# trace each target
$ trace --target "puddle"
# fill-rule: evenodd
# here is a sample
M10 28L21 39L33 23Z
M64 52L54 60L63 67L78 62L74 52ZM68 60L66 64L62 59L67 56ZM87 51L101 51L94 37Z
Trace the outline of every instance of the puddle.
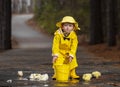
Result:
M31 73L37 73L44 74L39 71L23 71L24 75L23 73L23 77L20 77L17 75L17 71L10 71L4 72L6 71L1 71L0 74L0 87L111 87L117 84L114 83L114 81L118 83L119 83L120 79L115 77L119 76L117 75L111 75L113 76L107 75L102 75L99 79L93 78L92 77L91 81L87 82L83 81L81 76L80 80L72 79L71 81L71 79L67 82L60 82L53 80L52 81L51 75L52 77L51 73L48 73L49 77L50 78L46 81L33 81L29 80L29 77Z

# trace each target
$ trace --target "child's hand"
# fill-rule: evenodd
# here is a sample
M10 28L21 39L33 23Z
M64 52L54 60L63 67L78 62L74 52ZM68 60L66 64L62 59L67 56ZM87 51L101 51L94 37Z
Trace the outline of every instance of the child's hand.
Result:
M57 56L53 56L53 58L52 63L56 62L56 61L58 57Z
M73 58L74 57L69 56L69 63L71 63Z

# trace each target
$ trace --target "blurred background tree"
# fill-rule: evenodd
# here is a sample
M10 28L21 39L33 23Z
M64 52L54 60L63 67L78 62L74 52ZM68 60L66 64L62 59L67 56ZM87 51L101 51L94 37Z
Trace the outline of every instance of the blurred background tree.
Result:
M63 18L63 16L69 15L74 17L78 22L80 26L82 31L85 33L89 32L88 31L89 23L89 0L68 0L70 1L62 0L36 0L35 14L35 18L39 23L41 27L45 29L52 34L53 34L56 29L57 29L55 24ZM38 4L39 2L39 6Z
M34 6L35 3L34 2L36 1L32 0L11 0L12 4L11 6L12 8L12 13L16 14L27 13L32 13L35 5Z
M9 0L0 0L0 4L1 8L0 9L0 50L4 50L11 49L11 1Z
M99 44L105 42L109 43L108 44L108 46L115 46L117 42L116 37L117 36L118 24L117 22L119 21L118 18L119 20L118 13L118 9L117 0L105 0L107 1L101 0L90 0L90 6L91 4L90 8L91 8L90 14L91 12L90 27L90 44ZM103 39L108 38L105 40ZM105 32L107 33L104 33Z

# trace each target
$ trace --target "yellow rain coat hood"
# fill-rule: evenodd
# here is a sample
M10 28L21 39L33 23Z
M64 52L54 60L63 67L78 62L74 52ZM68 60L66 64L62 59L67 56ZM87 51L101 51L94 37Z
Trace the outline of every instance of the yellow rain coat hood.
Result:
M56 23L56 26L60 28L62 27L62 23L67 23L65 22L72 23L75 25L75 30L80 30L80 27L79 29L78 24L73 17L69 16L64 16L66 17L63 17L62 21Z

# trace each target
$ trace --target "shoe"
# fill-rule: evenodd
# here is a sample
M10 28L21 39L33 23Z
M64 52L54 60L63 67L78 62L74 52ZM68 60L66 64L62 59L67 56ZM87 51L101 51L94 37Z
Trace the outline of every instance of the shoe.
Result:
M80 79L80 76L76 75L69 77L72 79Z
M75 69L74 69L70 71L70 78L73 79L80 79L80 76L76 75Z
M55 73L52 77L52 80L56 80L56 76Z

